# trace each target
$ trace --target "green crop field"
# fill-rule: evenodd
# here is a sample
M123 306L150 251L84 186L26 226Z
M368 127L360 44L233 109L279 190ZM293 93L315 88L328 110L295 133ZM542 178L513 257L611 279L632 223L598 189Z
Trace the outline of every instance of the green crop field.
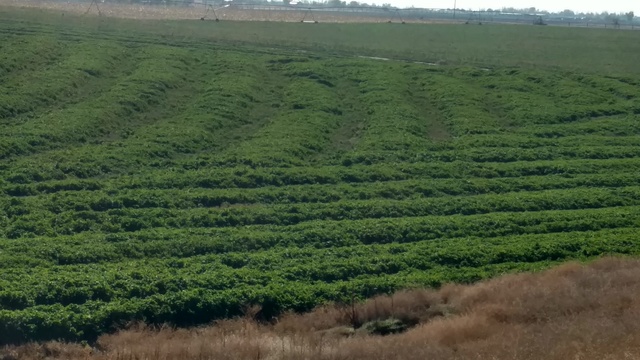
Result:
M640 32L524 26L412 25L389 24L300 24L180 21L141 22L0 8L0 343L50 339L91 340L132 320L189 326L241 314L245 306L259 304L266 319L285 310L305 311L330 300L343 302L413 286L438 286L446 282L470 282L512 271L536 270L570 259L588 259L605 254L639 254L640 248Z

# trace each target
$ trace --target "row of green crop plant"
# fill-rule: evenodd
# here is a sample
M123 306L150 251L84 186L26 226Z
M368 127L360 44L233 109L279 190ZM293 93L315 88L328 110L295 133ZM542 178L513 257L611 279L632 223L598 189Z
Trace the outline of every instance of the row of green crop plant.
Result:
M74 179L53 164L32 165L18 170L4 168L0 163L0 189L7 193L28 195L37 192L55 192L68 190L127 189L140 189L233 188L255 188L259 187L316 184L362 183L366 182L393 181L416 179L488 178L559 175L570 176L580 174L604 174L622 172L630 172L640 170L640 159L635 158L627 159L611 159L543 161L501 163L473 163L457 161L448 163L439 162L419 163L403 163L344 166L331 166L276 168L254 168L246 166L216 169L198 166L194 169L169 168L139 171L131 174L116 174L98 179Z
M155 208L184 209L204 207L228 207L232 205L267 204L325 203L347 200L367 200L384 199L403 200L450 196L462 196L579 188L581 187L614 188L640 185L640 179L633 171L608 174L581 174L570 176L529 176L523 177L486 179L482 178L406 180L366 183L354 183L294 185L245 189L232 188L228 189L204 189L200 188L178 189L112 189L100 190L94 189L56 192L52 193L38 193L33 187L19 186L11 187L4 192L13 198L6 197L0 198L0 202L6 214L19 215L33 210L42 209L55 213L70 211L104 211L112 209L135 208Z
M553 138L555 139L570 136L590 135L611 136L627 137L640 135L640 123L638 114L626 115L607 117L603 117L596 119L590 119L587 121L582 121L562 124L544 125L533 125L525 126L515 129L513 133L515 135L533 136L539 138Z
M24 128L24 120L16 117L23 114L44 112L49 107L57 106L64 102L71 103L83 98L84 92L90 91L92 86L108 73L120 71L116 65L124 62L128 54L122 46L107 42L100 42L96 44L83 43L79 44L54 42L55 46L50 41L36 37L35 39L25 38L23 43L17 41L15 49L12 44L7 50L6 58L0 58L0 64L9 68L20 67L16 63L20 61L26 64L26 69L19 72L19 77L11 76L3 80L3 88L7 90L0 92L0 118L6 132L12 133L15 128ZM27 53L36 54L46 49L50 50L50 54L41 54L42 60L28 60L23 58ZM36 63L35 68L29 68L28 64L32 61ZM43 59L47 59L56 65L49 66ZM33 121L33 116L26 118L27 123ZM44 49L36 50L40 42ZM31 50L24 49L32 46L36 47Z
M579 120L622 114L631 114L640 112L640 104L635 97L633 86L624 82L603 78L602 88L588 87L569 76L555 74L546 71L518 70L513 69L484 71L476 69L454 69L447 72L428 76L415 75L412 79L420 85L420 90L431 95L434 104L444 115L449 129L456 137L468 134L491 134L507 132L514 126L528 126L534 124L553 124L572 123ZM418 73L414 69L409 73ZM594 80L599 78L592 76Z
M257 74L272 70L287 78L290 84L272 105L278 107L276 118L252 138L245 141L225 155L212 157L211 164L248 163L253 165L272 166L283 163L302 164L309 154L323 150L327 145L328 137L342 119L342 105L361 107L360 111L367 113L364 134L358 142L355 153L348 156L346 161L368 161L371 151L388 151L406 161L419 150L429 150L427 113L420 109L412 92L419 91L439 112L453 135L503 132L506 121L520 121L519 126L534 123L545 116L532 115L536 119L528 119L501 108L501 114L484 111L486 94L479 90L483 83L497 93L502 102L512 105L513 99L503 99L509 94L514 94L514 84L507 86L504 80L513 78L514 74L497 71L483 72L459 70L437 70L425 72L418 66L349 60L313 60L273 66L268 69L256 69ZM40 148L57 147L68 140L82 143L94 137L115 132L113 117L126 117L160 104L165 97L165 92L182 85L180 81L191 72L201 73L203 68L222 64L210 64L197 60L204 54L204 50L196 54L183 49L147 46L135 54L135 70L122 81L116 81L106 93L99 92L92 97L70 107L35 117L24 123L10 128L8 135L26 135L24 139L7 141L2 150L2 157L27 154ZM571 122L579 118L637 111L634 98L622 100L606 91L587 88L586 94L606 98L599 102L587 97L579 110L569 108L562 102L562 110L550 110L559 121L569 117ZM541 108L544 103L554 99L554 90L560 95L583 88L581 81L557 79L544 71L539 74L520 74L516 77L526 85L524 90L540 96L539 101L529 101L531 106ZM86 53L91 49L89 45L82 45L81 51L73 52L66 63L45 71L60 71L66 80L70 71L89 78L104 75L105 67L114 66L115 60ZM244 87L241 92L226 99L210 99L215 105L213 112L225 118L227 101L234 107L243 105L232 100L244 97L252 98L254 90ZM13 92L12 98L30 106L29 97L41 91L31 82L26 82L25 89L35 93ZM338 77L351 77L347 80L356 83L343 92L349 100L336 99L333 87L345 83ZM150 127L150 135L132 143L141 143L145 139L168 135L175 126ZM530 155L506 155L508 159L501 159L501 153L490 157L494 161L533 160ZM191 153L198 148L173 141L175 150ZM121 56L133 56L127 51L105 46L104 51ZM613 111L592 107L603 102L617 109L623 101L623 108ZM146 155L151 158L162 158L167 153L149 150ZM183 116L204 118L204 108L196 107L200 110ZM550 94L541 92L547 82L556 84ZM630 156L603 149L601 156ZM103 104L119 103L119 109L105 111ZM233 84L232 80L220 75L217 80L221 84ZM282 128L297 128L282 139ZM50 82L51 86L65 85L64 80ZM580 156L580 150L561 156ZM267 59L256 56L253 60L259 62ZM167 141L159 140L157 145L166 145ZM117 151L113 156L127 157ZM80 176L93 175L79 171ZM419 88L412 88L409 84L418 84ZM282 149L280 153L273 153L274 149ZM59 95L54 88L50 93ZM450 154L442 157L451 160ZM238 63L246 64L239 58Z
M207 136L196 136L196 129L185 129L185 132L170 139L158 135L152 140L145 138L120 146L106 145L101 147L84 146L70 156L68 150L62 159L54 154L47 154L37 158L29 157L6 166L7 170L3 171L10 182L17 182L19 176L29 176L33 182L50 179L79 178L89 178L104 175L145 171L152 171L160 167L166 167L177 170L195 165L193 160L182 162L173 160L177 155L192 153L207 146ZM347 153L331 163L335 165L352 166L358 164L366 165L375 164L391 164L395 162L413 163L430 162L442 163L459 161L500 163L549 160L564 161L569 160L592 159L610 160L639 157L637 136L631 137L596 137L569 139L564 139L568 142L581 145L566 146L550 141L544 146L534 139L526 140L511 147L501 146L510 140L491 141L492 139L460 140L460 149L434 151L398 152L375 151L371 152L357 151ZM243 168L245 163L252 167L257 167L252 162L225 157L223 161L236 164L235 168ZM179 139L188 137L194 133L194 140L184 146L179 144ZM216 167L216 160L198 163L197 167ZM153 129L145 128L141 130L154 134ZM306 166L302 161L296 161L298 166ZM242 142L240 147L251 146ZM276 156L281 160L287 157ZM242 158L249 159L250 155Z
M350 79L354 83L352 92L355 102L365 114L364 118L363 131L354 147L354 152L373 152L388 153L403 152L409 150L423 149L430 144L427 131L429 122L411 96L408 85L409 81L397 67L392 67L385 63L381 63L374 66L367 63L350 65L352 73Z
M497 237L489 239L477 238L448 239L397 244L363 245L335 248L278 248L261 252L212 254L182 258L128 260L123 262L23 268L8 272L3 279L3 294L25 294L28 302L19 307L27 307L42 304L80 304L90 300L108 301L119 298L144 297L196 287L224 290L239 285L268 285L272 279L306 282L331 282L381 274L393 274L406 270L417 269L426 271L437 266L458 267L480 267L490 264L508 262L531 262L583 255L604 251L631 253L638 251L638 245L634 238L638 228L621 228L594 231ZM86 294L74 299L72 294ZM11 308L10 304L4 304L4 308ZM97 291L105 286L110 289Z
M606 84L599 84L603 87L587 86L573 74L556 73L528 70L499 70L478 75L473 78L473 82L484 89L485 102L496 107L493 111L505 120L509 125L518 126L533 124L548 124L572 122L582 119L620 114L631 113L640 106L634 97L618 96L619 93L629 93L632 87L628 84L618 81L610 81ZM462 74L461 78L466 78L468 74ZM599 79L592 75L591 79ZM615 89L620 89L616 94Z
M172 322L181 325L200 323L237 314L244 304L261 304L265 315L275 315L284 309L307 310L329 300L347 300L351 295L367 296L408 286L423 285L436 286L448 281L465 282L474 281L509 270L528 270L571 258L596 256L606 253L638 254L635 228L587 232L511 237L505 238L440 241L331 249L285 249L250 254L236 253L188 258L63 267L54 269L40 268L11 272L0 281L4 284L0 297L3 309L0 313L0 338L7 342L48 339L52 337L71 339L90 338L128 320L142 320L154 323Z
M233 53L211 59L203 58L199 55L189 61L199 63L199 67L192 70L189 76L194 78L178 89L174 89L163 106L172 110L162 113L156 107L150 113L143 113L145 118L136 126L127 125L117 140L85 145L74 148L73 152L65 151L51 152L37 157L33 156L16 161L15 166L37 162L46 162L50 159L55 159L55 169L60 173L71 173L75 176L84 178L98 175L128 172L139 172L143 169L160 169L175 166L177 159L204 153L217 153L226 148L233 147L252 134L253 130L266 122L273 99L279 95L264 78L264 73L259 67L249 62L242 62L242 57Z
M228 52L209 59L200 51L180 59L193 67L188 75L193 78L188 85L177 90L184 101L184 105L174 99L172 105L179 110L159 114L157 121L144 123L136 128L128 129L119 139L98 144L88 144L74 149L73 153L67 152L48 153L39 158L31 157L24 159L22 163L45 162L52 157L56 159L56 169L82 177L89 177L101 174L136 172L146 168L156 169L176 166L182 157L193 158L199 162L213 154L217 166L235 162L232 155L256 150L251 144L264 128L270 126L284 97L282 82L278 75L269 74L261 65L266 59L258 55L248 57L243 53ZM250 155L244 154L243 159L249 159ZM263 154L268 153L263 150L255 153ZM22 165L19 160L15 166ZM155 108L152 113L159 112Z
M60 41L54 37L43 35L34 35L26 37L19 35L2 34L2 51L0 55L0 78L3 83L8 83L25 74L42 68L67 54L68 47L61 46Z
M185 129L185 132L171 139L156 134L155 140L149 140L146 136L139 140L125 142L122 146L105 145L100 147L85 146L58 154L49 153L36 157L28 157L0 167L0 172L8 182L26 183L73 178L88 178L131 173L160 172L159 168L168 173L182 172L186 169L216 167L217 160L190 159L174 160L177 155L193 153L208 147L207 143L211 138L194 135L194 140L184 147L178 144L180 138L185 138L196 133L195 129ZM346 153L335 161L329 161L335 165L315 166L321 168L333 166L352 167L358 164L363 165L398 166L397 162L410 163L406 166L426 166L418 163L429 161L429 166L454 167L458 164L447 165L448 162L480 162L491 163L530 162L535 163L543 160L556 161L560 164L569 161L584 159L605 160L615 160L639 157L637 136L629 137L598 137L569 139L567 142L584 144L571 146L561 146L562 141L548 143L543 146L534 139L517 144L511 147L499 146L508 142L508 136L505 140L481 139L476 140L470 139L459 140L461 149L434 151L400 152L368 152L358 151ZM271 171L271 166L257 170L255 164L247 166L225 157L224 159L237 163L232 169L216 169L222 174L230 172L242 174L247 171L258 172L293 172L298 170L277 168ZM499 164L468 164L469 167L495 167ZM141 130L154 134L154 128ZM350 168L344 172L352 172ZM8 147L14 146L8 143ZM297 165L305 165L301 162Z
M462 150L452 150L435 152L431 151L409 152L393 152L389 153L379 152L356 152L347 154L342 158L341 163L346 166L350 166L354 164L371 164L397 161L406 162L450 162L459 161L480 163L487 162L497 162L501 163L512 162L550 160L597 159L607 159L636 158L640 157L640 147L633 144L636 139L631 137L629 144L615 146L611 145L603 146L581 146L567 147L549 146L525 149L517 147L510 148L498 147L479 147Z
M553 73L522 69L514 70L501 70L496 73L507 76L481 76L476 78L479 84L491 91L487 94L490 102L497 102L504 105L502 111L509 118L520 122L539 123L547 123L570 122L583 117L592 117L607 114L624 113L637 108L640 104L636 100L638 95L636 89L626 79L584 74L557 72ZM499 90L506 90L502 94Z
M338 127L341 120L342 111L335 104L341 102L333 88L335 85L329 80L331 76L322 65L315 62L292 63L271 66L287 78L283 81L282 96L275 105L278 109L267 122L248 139L212 158L211 163L216 166L242 164L253 166L303 165L308 163L308 158L319 152L329 145L329 134Z
M146 112L153 108L161 107L171 90L180 86L189 70L189 66L183 62L174 49L170 52L161 48L147 48L139 55L135 70L117 81L105 91L98 92L94 97L68 107L54 110L48 113L39 115L23 123L7 128L3 134L7 139L0 150L0 157L22 155L41 150L60 148L75 144L81 144L95 138L107 137L112 133L122 131L121 127L131 125L131 117L142 112ZM87 67L98 60L90 59ZM81 54L79 59L87 59L86 54ZM87 76L86 71L76 70ZM73 64L74 69L81 65Z
M516 212L554 210L570 210L640 205L640 186L627 186L618 188L581 188L493 194L396 200L377 199L371 200L346 200L329 203L268 204L211 208L174 209L158 208L133 209L127 208L98 211L88 210L53 212L42 209L17 205L9 207L4 214L11 219L2 234L10 238L39 235L54 236L58 234L65 235L88 231L94 231L114 233L161 227L177 228L261 225L292 225L313 220L351 220L373 218L395 218L420 216L469 215L497 212Z
M493 148L516 148L525 149L555 147L562 148L576 148L582 146L594 146L598 147L615 146L636 146L640 145L640 140L638 137L638 131L632 131L626 135L619 134L615 135L611 134L606 135L594 134L587 134L564 136L556 138L549 138L534 136L531 133L523 134L519 132L525 129L518 129L519 133L515 134L481 134L464 136L439 144L438 149L428 149L435 151L447 151L454 150L461 151L472 148L486 149ZM628 125L629 128L634 127L640 128L640 126L629 116L624 122L620 121L615 126L621 126ZM532 132L536 130L528 129ZM531 128L538 129L536 126Z
M119 262L129 259L151 259L193 257L198 255L261 251L277 248L330 248L359 245L395 243L410 243L428 240L437 241L456 238L475 237L490 239L499 236L509 236L527 234L545 234L633 227L640 227L640 206L595 209L530 212L501 212L466 216L460 215L332 221L313 221L290 226L267 225L248 227L167 229L157 228L134 232L109 234L89 232L66 236L11 239L0 240L1 257L0 268L8 270L25 267Z
M3 12L2 33L37 34L51 34L58 38L79 41L91 41L97 38L130 43L154 43L185 47L212 47L213 42L218 50L233 47L256 51L300 54L300 49L312 54L367 55L421 61L439 61L446 64L481 66L495 66L572 71L581 74L617 74L631 78L638 75L633 56L637 51L634 33L611 33L604 31L581 33L577 30L562 28L552 29L516 28L506 25L477 28L463 27L459 28L442 25L431 27L414 26L398 28L383 28L378 24L331 24L319 25L323 29L301 27L294 23L263 22L249 23L223 23L213 31L208 23L182 22L138 22L134 20L89 18L67 14L64 18L41 13L29 13L22 8ZM428 44L428 46L418 46L414 44ZM544 49L544 57L539 55ZM579 57L574 55L585 53Z

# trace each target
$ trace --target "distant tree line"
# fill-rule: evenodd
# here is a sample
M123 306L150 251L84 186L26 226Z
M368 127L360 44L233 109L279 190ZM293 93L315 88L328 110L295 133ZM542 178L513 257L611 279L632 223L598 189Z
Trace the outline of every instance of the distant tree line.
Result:
M626 13L610 13L605 11L600 13L592 12L578 12L568 9L557 12L551 12L533 7L525 8L504 7L500 9L495 9L489 8L476 10L460 8L455 9L457 11L464 12L473 12L490 13L494 15L504 14L505 15L535 15L547 17L551 19L558 18L565 20L600 21L618 25L623 21L631 23L636 20L635 14L632 10ZM109 2L153 4L173 4L177 5L181 4L204 3L216 4L217 3L227 3L277 5L284 5L303 4L318 7L342 7L349 8L366 7L394 9L400 9L388 3L384 3L380 5L372 3L361 2L353 0L241 0L195 0L105 0ZM424 9L424 11L435 12L452 12L454 9L451 8L447 9Z
M500 9L480 9L479 12L484 12L498 14L522 14L544 16L551 18L560 18L565 19L601 21L610 22L615 24L625 20L630 23L635 20L635 14L632 10L626 13L612 13L605 11L600 13L592 12L577 12L567 9L557 12L552 12L538 9L534 7L526 8L504 7ZM461 11L465 9L457 9Z

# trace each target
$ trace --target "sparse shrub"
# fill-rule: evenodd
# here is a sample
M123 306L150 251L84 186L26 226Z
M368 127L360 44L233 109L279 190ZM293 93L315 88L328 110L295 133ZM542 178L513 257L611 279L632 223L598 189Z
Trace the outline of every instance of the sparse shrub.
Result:
M407 330L409 326L405 323L398 319L389 318L391 319L380 320L376 320L365 323L358 331L362 332L363 331L368 334L377 335L386 335L395 334L403 332Z

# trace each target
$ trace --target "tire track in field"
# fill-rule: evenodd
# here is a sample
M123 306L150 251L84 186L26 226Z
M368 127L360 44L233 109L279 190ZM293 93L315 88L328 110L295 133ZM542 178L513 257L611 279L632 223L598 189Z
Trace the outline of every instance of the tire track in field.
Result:
M361 82L365 81L364 71L370 65L361 61L345 60L333 69L336 71L336 92L338 95L339 103L338 107L342 110L342 118L338 128L334 129L330 137L330 144L322 154L318 154L318 159L321 163L330 164L336 162L345 154L351 151L358 146L369 123L369 116L364 105L358 95L359 91L358 87Z
M472 85L469 80L456 78L450 71L443 73L433 73L427 77L423 77L421 86L428 95L428 99L436 111L442 114L443 121L450 134L455 137L478 134L494 134L502 132L504 124L496 113L487 109L484 94ZM473 70L479 73L484 73L480 70Z
M405 76L407 84L409 84L409 90L408 94L412 105L416 107L417 111L421 114L421 118L426 122L426 131L425 136L434 143L446 142L452 138L450 130L446 123L444 114L438 109L437 105L429 95L429 90L426 86L425 78L431 77L432 71L426 72L424 67L413 66L406 69Z
M338 126L342 113L337 104L337 94L332 90L335 86L332 74L327 73L319 63L310 62L306 59L274 58L267 66L273 80L279 79L277 93L281 99L274 99L274 111L270 113L269 119L242 141L228 147L220 154L211 158L211 165L226 167L244 165L264 167L308 165L316 154L322 153L330 143L329 134Z
M357 106L357 110L364 120L361 126L357 127L358 135L357 143L331 162L348 166L354 164L370 164L390 154L406 154L424 149L430 142L426 137L428 124L423 112L414 105L410 103L412 90L407 83L403 73L403 66L411 66L392 62L383 62L351 59L346 62L350 69L349 100Z
M224 153L253 137L255 133L268 124L277 113L281 102L284 96L284 89L282 85L285 79L278 73L270 70L268 64L273 60L270 56L262 54L248 54L241 52L233 52L233 57L225 59L219 57L216 64L217 70L212 74L198 108L199 113L193 116L211 116L212 123L206 124L204 130L211 136L194 155L185 158L185 162L207 162L216 153Z

